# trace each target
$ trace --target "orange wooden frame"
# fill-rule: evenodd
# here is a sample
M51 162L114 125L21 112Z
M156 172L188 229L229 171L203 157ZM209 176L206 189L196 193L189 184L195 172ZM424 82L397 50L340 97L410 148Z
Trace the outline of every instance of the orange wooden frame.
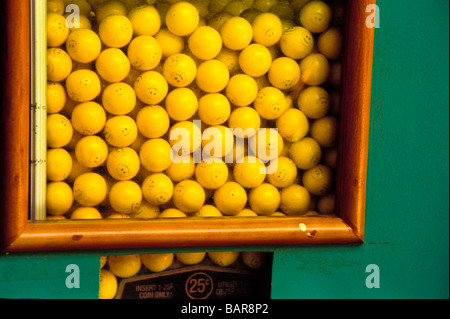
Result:
M339 143L340 153L337 181L337 198L338 216L284 217L267 217L235 218L231 217L211 218L191 218L163 220L121 220L36 222L28 220L29 180L29 154L30 58L30 14L29 1L4 1L3 30L7 30L1 65L5 82L3 86L1 104L2 151L8 155L1 169L0 250L10 252L103 249L116 249L170 247L266 245L317 244L332 243L362 243L364 239L364 225L366 174L367 165L374 29L366 27L366 5L374 4L376 0L348 0L348 12L346 26L345 56L343 62L341 113L340 117L341 135Z

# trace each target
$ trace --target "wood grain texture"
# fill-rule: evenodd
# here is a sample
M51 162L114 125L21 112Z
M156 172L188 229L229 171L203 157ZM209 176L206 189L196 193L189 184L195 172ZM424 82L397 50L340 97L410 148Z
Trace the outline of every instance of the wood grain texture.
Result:
M11 252L100 249L114 249L168 247L274 245L345 243L363 242L364 234L364 213L369 120L373 41L373 30L366 27L366 6L376 2L371 0L348 0L345 53L342 83L340 155L337 182L338 211L339 217L283 217L223 218L147 220L112 220L48 222L27 222L28 214L27 200L28 190L28 146L29 78L27 61L29 52L27 48L29 33L16 31L28 25L29 12L25 1L10 7L8 26L8 34L23 34L10 40L16 45L9 47L10 56L2 60L8 70L9 99L1 111L8 116L2 118L13 134L8 138L6 148L9 166L2 171L2 212L2 231L9 236L2 237L2 247Z
M46 222L36 222L29 225L25 233L7 249L12 252L37 251L77 250L94 249L131 249L136 248L230 246L261 245L319 244L328 243L354 243L360 241L348 225L339 218L335 217L248 217L222 217L220 218L183 218L144 220L117 220Z
M348 18L345 33L345 50L342 65L343 72L341 97L339 157L339 167L337 177L337 201L338 213L354 230L356 235L363 240L364 236L364 220L366 189L366 178L368 153L372 74L374 29L366 27L366 20L369 15L365 10L368 5L377 3L373 0L354 0L349 2L347 14Z
M1 74L3 81L1 88L0 110L1 126L1 151L6 157L1 166L0 177L1 182L0 193L0 251L21 235L27 226L28 212L28 172L29 150L29 105L30 97L29 80L30 64L29 29L29 1L3 1L0 5L2 14L1 22L1 28L3 35L1 53Z

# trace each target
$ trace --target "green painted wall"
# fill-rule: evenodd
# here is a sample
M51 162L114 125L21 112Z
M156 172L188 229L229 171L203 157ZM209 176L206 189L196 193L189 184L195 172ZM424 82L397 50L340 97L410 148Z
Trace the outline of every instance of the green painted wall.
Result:
M380 28L376 29L375 41L366 215L366 243L362 245L339 245L288 247L266 247L253 249L274 251L272 297L291 299L318 298L449 298L449 55L449 1L437 0L423 2L400 0L379 0ZM97 298L99 257L107 252L85 252L81 253L65 253L10 255L0 255L0 298ZM66 288L66 280L70 273L65 271L69 264L78 264L80 272L80 288ZM366 278L373 274L366 271L366 266L376 264L379 270L380 288L366 288ZM247 250L247 247L232 247L238 250Z
M448 298L449 290L449 83L449 39L449 2L445 0L420 1L379 0L380 18L380 28L376 29L374 56L366 213L366 244L359 246L339 246L283 248L276 250L273 277L273 298ZM368 275L365 271L368 264L379 265L380 288L367 289L365 282Z

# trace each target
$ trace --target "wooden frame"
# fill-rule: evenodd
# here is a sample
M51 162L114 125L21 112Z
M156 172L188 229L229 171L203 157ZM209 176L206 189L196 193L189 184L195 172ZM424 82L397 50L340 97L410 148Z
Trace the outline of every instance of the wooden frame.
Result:
M1 20L6 31L5 47L2 51L2 73L6 80L3 86L1 103L2 151L8 155L1 170L0 249L9 252L102 249L116 249L170 247L314 244L334 243L362 243L364 239L364 219L371 88L373 44L374 29L366 27L366 5L374 4L376 0L349 0L346 26L345 57L343 63L341 123L340 154L337 181L337 198L338 216L285 217L217 218L198 218L155 220L121 220L37 222L28 220L29 137L30 65L29 39L30 19L29 1L10 1L2 1L4 16Z

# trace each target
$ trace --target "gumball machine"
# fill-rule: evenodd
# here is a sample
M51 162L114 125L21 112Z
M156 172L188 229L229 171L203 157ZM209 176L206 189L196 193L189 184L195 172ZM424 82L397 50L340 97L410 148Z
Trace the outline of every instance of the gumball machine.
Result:
M238 300L255 299L265 301L276 299L285 283L295 293L285 274L280 276L280 264L317 257L317 250L334 248L338 251L365 245L366 193L374 39L377 4L371 0L219 0L38 0L30 1L4 1L6 39L2 65L4 77L2 109L3 149L8 158L2 170L1 245L12 264L22 258L56 263L59 267L51 282L63 282L57 293L66 298L180 300L179 314L200 311L184 301L193 299ZM247 304L232 311L265 311L265 307Z

